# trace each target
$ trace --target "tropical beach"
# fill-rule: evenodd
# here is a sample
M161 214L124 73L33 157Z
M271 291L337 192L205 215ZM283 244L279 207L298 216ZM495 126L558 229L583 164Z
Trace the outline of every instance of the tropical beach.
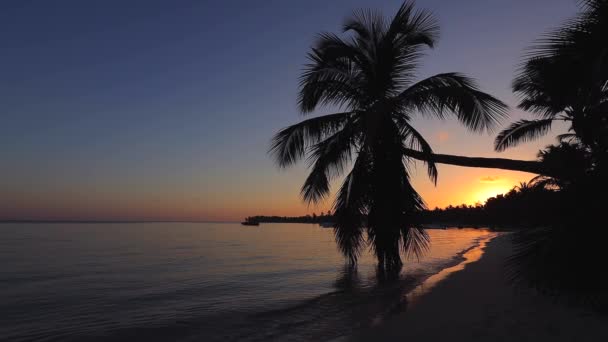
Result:
M93 4L80 1L0 2L0 36L3 42L0 142L0 313L0 341L540 341L608 341L608 279L605 275L605 202L608 180L608 0L470 1L352 0L289 2L224 1L213 4L194 0L131 2L109 0Z
M372 328L357 332L341 340L356 341L379 340L420 340L439 341L443 340L466 341L602 341L608 338L608 333L605 328L608 321L607 317L576 305L565 306L552 297L543 295L527 287L513 285L506 275L505 269L507 260L513 253L513 246L508 233L495 238L488 242L478 260L464 266L462 270L450 274L439 282L430 284L433 288L413 300L405 312L380 323Z

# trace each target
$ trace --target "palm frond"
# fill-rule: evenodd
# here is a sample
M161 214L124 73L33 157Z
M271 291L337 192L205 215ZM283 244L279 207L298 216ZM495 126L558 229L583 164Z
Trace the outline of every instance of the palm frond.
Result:
M379 46L377 55L379 74L388 76L391 82L386 82L388 90L393 90L397 91L414 80L415 72L419 64L419 60L423 55L423 48L433 48L440 32L437 21L430 12L422 10L415 10L413 1L406 1L402 5L392 20Z
M495 150L499 152L523 142L530 141L542 136L549 132L553 123L553 119L541 119L539 120L521 120L514 123L499 133L495 140Z
M342 63L347 62L358 72L366 74L370 78L372 70L372 59L373 57L365 48L358 45L356 40L344 40L335 34L331 33L321 33L314 46L314 48L322 58L322 61L326 63Z
M562 183L558 180L556 178L550 177L543 175L538 175L534 177L527 183L534 189L545 189L550 190L559 189L562 187Z
M433 151L430 145L419 132L400 115L399 115L396 120L401 131L400 134L403 138L405 146L406 147L419 151L429 156L433 154ZM428 175L432 182L436 185L438 177L438 172L435 164L430 157L424 163L426 163Z
M598 52L597 46L602 46L605 42L605 34L608 28L608 3L604 0L580 0L580 11L577 16L564 22L559 28L554 29L543 35L541 39L537 40L528 52L529 57L564 55L586 58Z
M430 246L430 237L425 229L418 227L408 227L403 229L402 230L402 244L406 259L414 259L419 260L428 250Z
M303 73L300 79L300 90L298 96L298 104L302 113L308 113L314 111L319 104L340 106L347 105L354 106L357 102L361 100L362 95L358 89L358 75L351 60L344 58L337 58L326 51L326 50L314 49L308 56L311 63L307 64Z
M274 158L277 164L281 167L286 167L291 165L303 158L307 150L307 148L317 143L326 137L340 130L354 112L344 112L321 116L309 119L288 127L280 131L273 137L269 151Z
M361 41L366 41L371 39L372 35L369 28L369 24L370 20L369 16L367 12L363 10L355 10L353 14L344 21L342 29L344 33L351 31L355 32L358 39L361 39Z
M346 177L336 197L333 208L335 221L334 233L338 247L344 256L348 258L351 263L356 264L359 256L365 244L364 227L367 215L368 208L367 204L369 196L370 182L369 172L370 166L368 160L363 153L359 155L351 171Z
M543 58L538 57L530 59L523 64L512 84L512 90L522 98L518 107L524 110L538 115L542 118L551 118L562 112L569 106L577 100L578 96L577 81L574 80L575 72L570 61L552 58Z
M573 133L564 133L566 134L561 134L556 137L559 144L560 143L564 142L568 143L572 143L577 141L578 139L577 135Z
M569 107L589 107L592 103L590 94L594 93L602 87L602 83L608 78L608 55L605 48L605 32L608 32L608 3L604 0L585 0L580 2L582 10L573 18L547 33L530 48L525 56L525 60L513 84L513 90L523 98L519 107L547 118L554 116Z
M401 47L419 45L427 45L430 49L434 47L435 43L439 36L439 26L437 21L431 12L423 10L414 10L414 1L405 1L401 6L393 18L386 34L387 38L398 42L397 46Z
M309 158L311 169L310 173L303 185L301 191L302 198L309 203L316 203L325 198L330 193L330 181L334 178L342 175L347 164L351 161L352 151L355 142L354 123L349 123L341 130L324 140L312 146Z
M400 171L403 176L400 183L401 191L404 195L402 199L402 212L408 213L405 218L406 226L411 226L412 214L419 211L427 209L427 206L424 200L411 184L409 176L406 169L407 166L402 160L400 164L404 167Z
M507 105L490 95L479 90L474 80L458 73L444 73L427 78L413 85L400 94L399 98L405 108L415 108L424 115L431 115L443 119L450 113L454 114L469 129L475 131L492 130L506 115Z

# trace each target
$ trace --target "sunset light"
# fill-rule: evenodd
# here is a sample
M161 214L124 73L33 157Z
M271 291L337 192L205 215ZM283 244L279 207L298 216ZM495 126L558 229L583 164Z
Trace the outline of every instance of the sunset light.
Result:
M514 185L506 184L492 184L484 185L482 184L471 196L472 200L470 201L473 203L479 203L484 204L488 198L494 197L501 194L505 194L512 189Z
M1 300L0 341L374 341L608 341L608 279L602 271L608 261L603 238L608 178L608 0L460 1L441 0L173 1L32 1L0 1L2 47L0 119L0 240Z

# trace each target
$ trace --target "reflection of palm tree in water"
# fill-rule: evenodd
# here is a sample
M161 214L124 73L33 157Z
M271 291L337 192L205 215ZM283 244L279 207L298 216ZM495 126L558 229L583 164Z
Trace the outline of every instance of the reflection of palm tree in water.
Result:
M374 281L367 280L369 283L362 279L358 268L354 265L346 263L339 272L333 286L339 291L335 295L340 297L339 304L343 306L344 313L347 313L350 321L357 325L369 326L376 324L392 315L403 312L407 309L407 299L404 294L414 285L414 278L401 278L398 270L389 270L378 267L375 268L375 272L373 277Z
M350 292L356 292L360 291L362 286L362 282L359 276L358 269L355 265L348 263L347 262L339 272L335 282L334 281L334 286L337 290L341 291Z

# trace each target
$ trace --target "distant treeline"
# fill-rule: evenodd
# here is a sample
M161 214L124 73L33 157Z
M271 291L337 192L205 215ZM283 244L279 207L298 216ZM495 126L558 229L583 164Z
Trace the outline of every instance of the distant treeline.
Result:
M420 212L413 220L420 224L435 226L508 226L519 227L542 226L550 224L556 219L555 211L559 206L560 193L541 184L523 183L506 193L488 199L485 204L473 206L469 205L449 206L443 209L437 208ZM318 215L314 214L296 217L274 216L259 216L247 217L248 221L264 223L314 223L333 222L333 217L331 213L322 213Z
M504 194L489 198L484 205L469 206L471 205L450 206L440 209L428 210L421 212L418 221L425 224L456 225L492 226L530 227L545 226L551 224L556 218L555 211L559 204L560 192L540 186L534 186L523 182L521 185Z
M309 223L314 224L312 223L332 222L333 216L329 213L321 213L319 216L314 213L311 215L299 216L295 217L279 216L257 216L247 217L245 221L264 223Z

